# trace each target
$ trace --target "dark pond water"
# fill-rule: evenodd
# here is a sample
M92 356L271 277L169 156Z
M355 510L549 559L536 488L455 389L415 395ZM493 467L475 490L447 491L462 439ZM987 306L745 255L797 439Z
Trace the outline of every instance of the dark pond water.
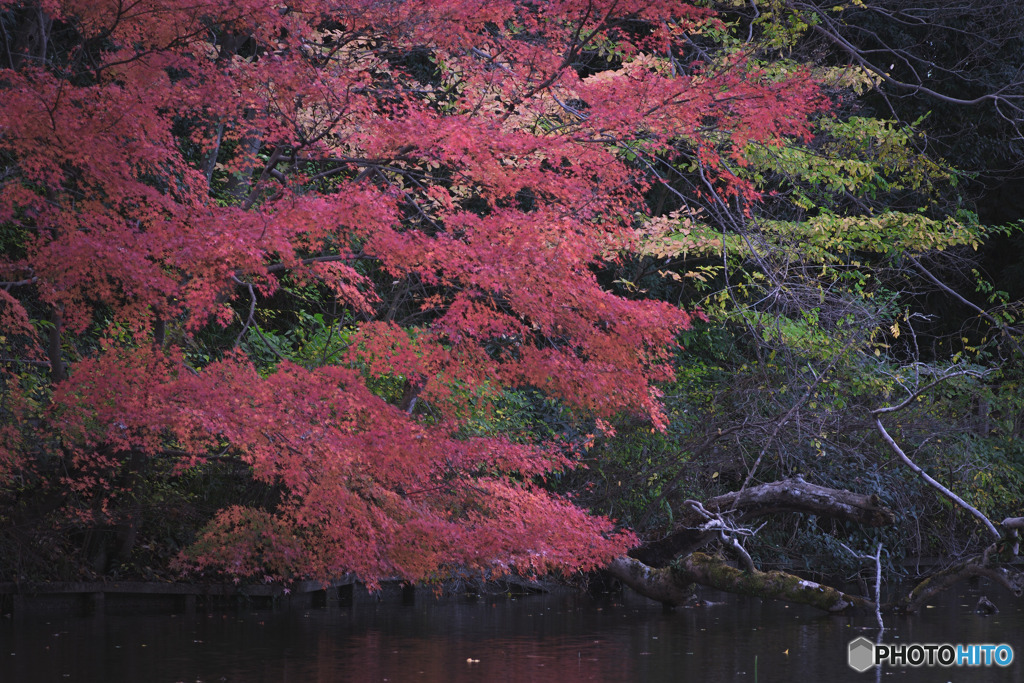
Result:
M854 672L846 663L847 643L860 634L875 639L874 617L828 617L806 608L705 593L719 604L664 613L658 604L630 595L599 599L578 595L436 600L421 595L413 605L367 602L334 611L240 612L178 616L129 616L55 619L0 623L0 679L3 683L84 681L92 683L259 682L420 681L527 681L569 683L580 681L844 682L893 681L1024 681L1024 603L990 589L949 592L939 604L914 618L887 618L886 642L1009 643L1019 660L1005 669L927 668ZM971 612L981 591L996 599L1003 611L992 617Z

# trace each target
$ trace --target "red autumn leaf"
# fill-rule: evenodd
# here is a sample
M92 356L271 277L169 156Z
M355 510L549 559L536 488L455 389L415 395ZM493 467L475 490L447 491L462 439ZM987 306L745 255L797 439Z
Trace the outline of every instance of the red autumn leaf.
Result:
M68 467L67 500L105 514L130 490L130 468L171 457L180 473L217 457L234 457L281 494L274 505L219 510L185 558L186 565L248 576L327 578L352 571L371 583L392 575L416 581L456 567L488 572L595 568L625 550L634 536L542 489L536 478L573 464L559 449L496 437L464 438L461 429L474 397L527 385L601 420L627 410L665 424L654 383L672 376L667 362L691 314L667 303L623 298L603 288L595 269L632 246L648 179L615 151L631 145L688 150L726 192L753 198L754 189L729 172L727 162L748 140L770 145L808 134L808 119L822 104L806 73L770 79L737 59L676 73L655 59L678 36L715 20L707 11L679 1L599 0L529 3L511 0L267 4L264 0L144 0L127 4L89 0L5 1L3 8L60 26L60 40L36 54L29 43L0 72L1 226L21 236L18 252L0 256L0 323L39 348L23 358L49 357L56 384L46 418ZM236 346L258 326L257 305L303 286L319 288L347 315L344 353L323 365L281 361L267 374ZM27 466L31 446L15 438L25 411L8 409L0 477ZM574 65L600 41L617 45L619 64L585 75ZM57 349L44 350L29 321L29 308L48 310ZM201 333L229 340L209 359L189 357ZM409 396L390 401L370 387L399 376ZM61 334L101 340L60 355ZM411 409L416 399L432 406L427 418Z

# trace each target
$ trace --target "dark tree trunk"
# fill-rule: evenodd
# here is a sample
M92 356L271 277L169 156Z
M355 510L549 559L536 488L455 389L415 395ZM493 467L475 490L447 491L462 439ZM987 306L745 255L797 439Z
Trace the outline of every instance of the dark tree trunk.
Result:
M64 380L66 376L65 367L61 355L62 315L60 309L55 307L52 311L51 316L51 326L48 336L48 341L47 352L49 359L51 371L51 380L55 384Z

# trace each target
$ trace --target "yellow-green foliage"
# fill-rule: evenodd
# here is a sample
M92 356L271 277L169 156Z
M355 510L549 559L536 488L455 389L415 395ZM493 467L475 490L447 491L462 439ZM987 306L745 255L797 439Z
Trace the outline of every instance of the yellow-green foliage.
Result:
M818 124L818 143L811 146L796 144L780 147L749 145L744 155L749 164L743 173L763 189L781 181L792 189L789 200L798 207L809 211L820 205L824 194L849 194L873 198L882 192L916 191L926 198L935 194L938 187L955 183L955 175L951 169L916 151L914 144L914 129L890 120L859 117L844 119L823 118Z

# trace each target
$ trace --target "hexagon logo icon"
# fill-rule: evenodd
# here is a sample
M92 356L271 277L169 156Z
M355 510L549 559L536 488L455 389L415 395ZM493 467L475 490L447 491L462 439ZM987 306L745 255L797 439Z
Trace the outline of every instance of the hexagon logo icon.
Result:
M862 636L850 642L848 648L848 663L850 667L859 672L865 672L874 665L874 644L869 640Z

